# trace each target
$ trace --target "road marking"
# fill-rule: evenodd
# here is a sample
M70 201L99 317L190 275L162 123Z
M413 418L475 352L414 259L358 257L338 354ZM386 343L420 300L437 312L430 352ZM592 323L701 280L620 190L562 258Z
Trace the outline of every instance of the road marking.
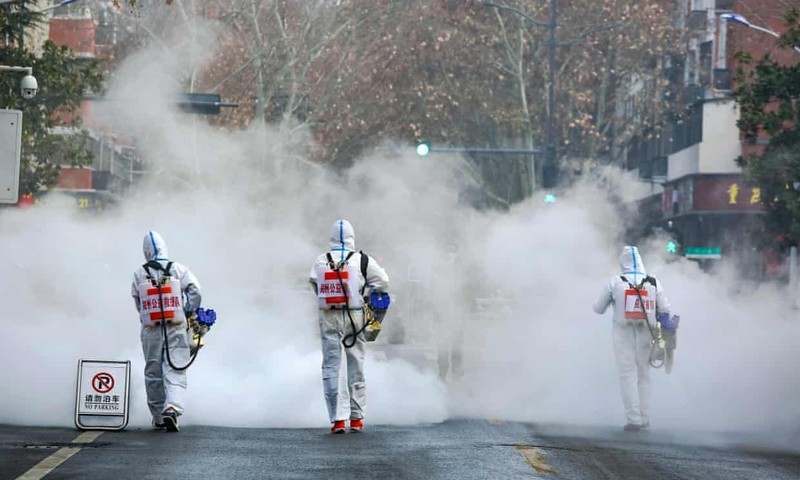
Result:
M72 443L91 443L98 437L103 434L103 431L85 431L75 438Z
M78 447L62 447L54 453L40 462L23 474L16 478L18 480L39 480L51 472L82 449ZM77 443L86 444L91 443L103 433L102 431L86 431L77 436L71 443Z
M549 465L539 449L529 445L517 445L516 448L518 449L529 465L534 468L537 472L542 473L542 472L555 474L557 472Z

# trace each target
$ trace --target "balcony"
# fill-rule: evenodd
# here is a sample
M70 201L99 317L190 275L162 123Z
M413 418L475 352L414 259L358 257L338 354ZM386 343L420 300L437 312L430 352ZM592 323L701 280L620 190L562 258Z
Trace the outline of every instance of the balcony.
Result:
M639 164L639 178L645 180L666 179L668 167L668 156L657 156L643 159L642 158Z

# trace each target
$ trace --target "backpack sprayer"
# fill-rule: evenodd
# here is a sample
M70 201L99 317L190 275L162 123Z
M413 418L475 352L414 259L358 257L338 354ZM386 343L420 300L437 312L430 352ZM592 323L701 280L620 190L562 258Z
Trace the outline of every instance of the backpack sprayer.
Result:
M190 344L190 360L186 365L179 367L174 364L170 356L170 348L167 339L166 322L162 320L161 324L162 332L165 343L166 358L171 368L179 371L188 369L194 362L200 349L204 346L204 336L216 322L216 312L212 309L205 309L198 307L191 315L187 315L187 334L191 335L192 340Z
M352 348L356 343L358 334L364 332L366 341L370 342L375 341L381 330L381 324L391 302L389 294L385 292L372 291L368 296L364 295L367 278L367 268L369 257L362 250L360 254L361 258L360 268L365 284L361 290L364 300L363 304L364 324L361 329L357 329L350 310L349 301L349 293L344 283L341 273L342 268L354 253L352 251L344 261L338 263L334 262L330 253L327 254L329 268L335 272L345 299L345 307L353 332L344 336L342 343L345 348Z
M621 279L637 292L640 307L643 313L645 321L651 334L651 349L649 361L650 365L654 368L658 368L665 367L665 372L669 374L672 370L673 356L676 345L677 330L680 318L678 315L672 316L668 313L660 313L655 323L655 326L651 325L645 307L640 290L646 281L656 287L656 281L654 277L647 276L638 287L633 285L622 275Z
M672 370L674 350L676 349L677 343L677 330L679 325L680 317L677 315L671 315L668 313L661 313L658 320L664 341L665 347L665 372L669 374Z
M391 300L388 292L371 291L368 296L364 294L367 284L367 269L369 260L369 256L361 250L360 252L361 258L360 269L366 283L362 288L361 293L364 298L364 305L365 325L364 329L367 342L372 342L376 340L380 332L382 323L390 305Z
M195 356L198 350L204 346L204 337L216 321L216 312L212 309L205 309L198 307L192 315L186 318L188 325L187 330L191 332L193 345L190 346L190 354Z
M200 349L204 346L204 337L216 321L216 312L212 309L206 309L199 307L190 314L186 314L186 324L187 334L191 335L192 341L190 347L190 359L188 363L181 367L177 366L172 362L169 345L167 331L167 316L164 309L164 287L171 277L170 271L173 262L169 262L166 267L162 267L160 263L152 261L144 265L147 275L154 287L158 288L159 302L159 306L161 314L161 320L160 322L165 345L166 358L171 368L179 371L188 369L194 362ZM157 280L151 276L148 266L162 272L161 278Z
M364 310L365 320L365 335L368 342L375 341L381 329L381 323L386 314L391 301L388 293L374 291L370 293L368 300L365 296Z

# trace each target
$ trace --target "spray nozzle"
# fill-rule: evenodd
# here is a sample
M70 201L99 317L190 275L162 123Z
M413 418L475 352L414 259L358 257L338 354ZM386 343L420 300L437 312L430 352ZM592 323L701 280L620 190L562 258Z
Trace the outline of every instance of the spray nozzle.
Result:
M198 307L195 312L197 319L197 323L201 325L209 328L215 324L216 318L216 312L212 309L203 309L202 307Z
M678 315L672 315L669 313L660 313L658 323L663 329L672 330L677 329L679 324L680 318Z

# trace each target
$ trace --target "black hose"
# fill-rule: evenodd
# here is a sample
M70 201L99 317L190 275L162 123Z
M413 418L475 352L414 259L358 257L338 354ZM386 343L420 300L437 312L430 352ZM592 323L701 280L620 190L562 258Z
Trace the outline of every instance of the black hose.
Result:
M347 334L343 337L342 342L343 346L348 349L356 345L358 335L364 332L369 323L365 322L360 330L356 331L356 326L349 307L349 296L342 279L340 272L340 268L334 268L334 271L336 271L340 286L345 297L345 305L348 317L350 321L352 329L354 333ZM348 342L348 338L352 338L352 342Z
M653 353L654 349L659 348L656 343L657 341L655 333L654 335L654 330L649 321L649 317L645 308L642 296L639 288L635 287L634 286L634 290L636 290L638 298L640 302L640 306L644 315L646 324L650 332L652 341L651 342L651 351L649 361L649 363L652 367L657 369L662 367L665 363L665 359L662 359L661 363L657 364L653 362Z
M157 287L159 292L160 308L162 317L161 321L162 333L164 344L164 349L166 353L167 360L170 367L177 371L182 371L188 369L193 363L197 357L200 347L201 338L199 335L198 338L197 345L194 353L187 364L182 367L177 367L172 361L170 356L169 341L167 333L166 320L163 302L162 285L160 280Z

